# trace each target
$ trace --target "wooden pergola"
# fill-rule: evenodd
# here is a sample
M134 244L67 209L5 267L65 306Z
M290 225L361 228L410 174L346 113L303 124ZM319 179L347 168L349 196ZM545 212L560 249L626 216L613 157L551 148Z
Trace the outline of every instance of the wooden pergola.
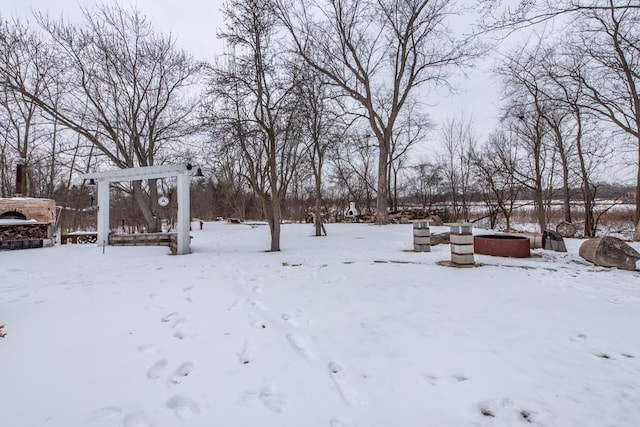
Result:
M82 174L82 179L95 179L98 194L97 235L97 246L105 246L109 244L109 217L110 195L110 183L117 182L177 177L177 200L178 204L177 221L177 255L190 254L190 184L189 180L192 164L179 164L177 165L164 165L132 168L101 172Z

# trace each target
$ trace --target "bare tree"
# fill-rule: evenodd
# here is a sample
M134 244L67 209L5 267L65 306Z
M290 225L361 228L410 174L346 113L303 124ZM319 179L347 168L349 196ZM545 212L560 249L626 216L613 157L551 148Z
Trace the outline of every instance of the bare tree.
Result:
M592 0L521 0L517 8L510 9L497 17L489 16L487 29L508 29L512 31L558 18L568 20L573 23L569 32L564 38L564 42L570 45L572 51L581 56L585 62L578 76L583 96L582 106L588 109L603 120L615 126L623 132L633 141L637 155L636 160L636 228L633 240L640 241L640 57L640 4L634 0L609 0L596 2ZM486 0L487 5L491 2Z
M323 195L322 191L325 168L326 156L331 153L334 147L344 138L348 126L342 121L343 116L340 106L336 103L330 87L318 74L310 70L305 73L306 77L301 81L299 89L303 98L304 118L303 116L305 146L310 164L314 180L314 195L315 199L314 212L314 227L316 236L323 236L322 213L322 205Z
M407 158L412 148L417 144L424 141L427 132L433 129L433 125L425 115L419 112L415 103L404 108L399 117L396 128L392 137L389 152L389 173L388 182L389 188L388 192L390 200L390 207L394 210L398 210L398 180L400 172L408 165Z
M282 217L282 206L289 184L302 157L300 106L302 101L296 90L300 78L294 73L285 72L286 60L276 42L276 19L271 2L264 0L229 0L224 7L227 28L221 35L233 52L230 62L213 68L210 89L213 98L207 118L213 126L220 143L239 147L244 161L243 176L261 200L269 224L271 235L270 251L280 251L280 229Z
M470 194L473 186L472 173L472 158L478 142L472 118L462 114L458 117L447 119L441 129L440 136L444 149L440 156L440 162L443 166L443 173L444 183L447 187L450 202L453 212L454 220L458 220L461 216L464 220L469 220L470 208Z
M237 218L244 221L247 217L249 211L250 195L249 187L245 181L239 177L246 175L245 166L239 147L229 144L225 144L219 146L214 149L208 162L216 172L215 192L214 196L218 205L226 216Z
M565 113L560 113L568 120L566 135L572 139L573 149L570 154L574 159L568 161L573 172L579 179L584 208L584 236L589 237L595 236L596 230L596 221L594 215L597 187L594 181L594 175L613 151L613 147L606 144L601 144L602 136L597 120L590 108L585 107L585 98L584 89L581 77L585 63L583 56L569 47L563 55L552 55L546 56L542 64L547 82L547 91L556 103L556 108Z
M31 194L42 195L35 186L31 175L36 169L40 146L51 131L50 121L44 120L36 103L19 91L13 90L12 83L14 82L43 98L47 96L47 85L52 83L60 67L51 48L21 20L8 21L0 19L0 130L0 142L3 161L1 167L3 180L2 195L12 194L11 185L12 169L15 165L14 158L20 158L26 161L24 176L20 179L25 183L31 183L24 190L24 195Z
M411 173L409 179L410 194L413 198L418 200L422 209L431 208L435 204L439 197L439 191L442 186L443 178L442 169L443 171L443 165L423 159L410 167Z
M331 157L333 169L333 180L336 185L347 189L350 200L359 207L361 214L370 214L372 210L373 195L376 189L375 184L375 159L376 155L375 148L370 143L370 136L355 128L346 133L341 144L335 144Z
M515 177L515 172L518 168L517 147L514 136L500 130L490 134L486 144L473 154L472 158L477 180L484 196L486 205L489 209L489 213L492 229L496 226L497 214L501 213L505 220L505 228L508 232L511 228L511 217L522 189Z
M50 70L43 70L44 74L57 73L64 79L64 95L59 97L45 96L22 81L19 71L1 64L0 73L6 86L32 102L61 125L76 132L89 141L114 165L121 168L153 165L163 160L174 144L197 130L191 117L198 102L184 91L196 82L201 66L183 51L176 49L174 39L155 33L149 21L137 9L127 10L117 5L113 6L102 5L93 10L83 9L84 25L74 25L37 13L37 20L55 49L55 55L62 65ZM150 230L155 230L154 212L157 189L156 180L149 180L147 194L140 180L133 182L132 189L134 198L144 217Z
M474 55L474 44L468 40L456 40L447 26L448 20L458 12L453 2L442 0L418 0L398 1L376 0L278 0L281 20L293 38L294 49L310 67L323 75L346 96L352 99L360 107L357 114L365 118L378 146L376 222L382 224L388 223L388 179L391 145L399 115L406 106L416 88L421 87L425 90L436 85L447 85L449 74L453 67L461 66Z

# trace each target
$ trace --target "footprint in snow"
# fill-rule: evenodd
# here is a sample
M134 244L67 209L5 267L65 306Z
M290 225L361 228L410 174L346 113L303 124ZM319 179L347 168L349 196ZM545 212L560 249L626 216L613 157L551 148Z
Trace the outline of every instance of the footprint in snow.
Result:
M128 414L124 419L124 424L123 422L124 427L153 427L154 425L153 420L143 411L138 411Z
M94 412L92 418L97 421L100 421L109 419L120 415L122 411L120 408L114 407L106 407L98 409Z
M332 418L329 422L330 427L350 427L350 424L348 424L345 422L341 420L336 418Z
M174 333L174 337L180 340L187 341L193 341L195 337L195 335L187 332L181 331L176 331L178 332Z
M177 312L173 312L161 318L161 322L166 323L170 321L175 318L178 314Z
M266 326L263 320L258 316L252 313L249 313L248 318L249 316L249 323L252 327L265 329L267 327Z
M186 323L187 319L183 317L176 319L170 327L174 329Z
M287 334L286 337L289 343L294 350L300 355L308 361L312 361L317 359L317 357L313 350L313 346L311 338L305 335L297 334Z
M255 350L255 341L251 338L245 340L243 350L237 354L238 359L241 364L249 364L252 358L253 354Z
M488 417L495 417L502 414L506 410L513 407L513 402L510 398L506 398L499 401L495 400L497 399L492 399L481 402L478 404L478 408L483 416Z
M297 329L303 324L307 325L311 323L308 319L306 319L303 310L298 309L293 312L286 312L281 315L281 319Z
M148 354L156 354L161 352L162 350L156 346L152 344L146 344L138 346L137 350L140 352Z
M584 343L587 338L588 337L584 334L581 333L574 336L569 337L569 341L575 342L578 343Z
M180 396L174 396L166 402L166 407L173 410L176 417L182 420L186 420L191 418L200 413L200 408L194 400L190 399Z
M148 369L146 374L149 379L156 379L162 376L164 372L164 371L168 364L168 360L167 359L163 359L155 363Z
M234 311L238 309L242 306L242 300L240 299L236 299L238 300L235 300L233 304L232 304L228 307L228 311Z
M347 374L337 362L331 361L328 366L330 376L344 401L349 406L366 406L370 403L356 391L357 390L351 385Z
M266 386L257 391L249 391L244 393L240 400L241 402L245 403L249 399L257 399L267 408L274 412L279 413L283 412L287 405L286 399L283 395L278 393L270 386Z
M284 396L280 394L276 393L271 389L267 387L260 390L258 396L265 407L266 407L274 412L281 413L286 407L286 400Z
M423 375L424 379L430 384L435 386L439 386L459 383L468 380L468 377L461 375L454 375L442 377L431 375Z
M178 367L173 375L169 378L168 382L171 384L180 384L183 382L184 378L188 376L192 372L194 368L194 364L191 362L185 362Z
M258 294L258 295L263 293L263 288L260 286L257 285L253 287L252 290L253 293Z
M292 326L296 328L297 328L301 327L297 319L298 316L293 315L288 313L283 313L281 316L282 320L286 322Z
M539 424L539 420L537 420L538 414L534 411L523 409L516 407L511 399L506 398L499 401L495 399L487 400L479 403L478 406L479 411L482 416L492 418L500 418L505 425L515 425L523 422Z
M263 311L267 311L267 307L265 303L263 301L254 299L248 299L247 301L252 305L257 308Z

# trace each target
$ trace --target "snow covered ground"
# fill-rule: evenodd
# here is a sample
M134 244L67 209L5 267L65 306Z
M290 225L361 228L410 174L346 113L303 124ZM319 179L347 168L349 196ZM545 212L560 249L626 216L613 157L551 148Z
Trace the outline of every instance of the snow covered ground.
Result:
M169 256L165 247L107 247L105 252L93 245L72 245L0 253L0 324L6 324L7 337L0 341L0 425L8 427L207 426L316 427L521 426L640 426L640 273L588 266L577 254L580 240L567 240L568 254L537 250L530 259L510 259L476 255L477 268L456 269L437 264L450 259L449 245L434 246L431 253L412 253L412 225L375 226L363 224L327 224L328 237L311 237L311 225L283 225L282 252L265 253L269 240L267 226L206 223L203 230L193 229L192 255Z

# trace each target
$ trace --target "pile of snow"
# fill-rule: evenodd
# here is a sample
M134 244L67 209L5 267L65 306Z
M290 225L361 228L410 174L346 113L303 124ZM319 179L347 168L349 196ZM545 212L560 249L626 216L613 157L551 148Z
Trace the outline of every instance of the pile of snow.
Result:
M193 228L192 255L169 256L165 247L107 247L105 251L93 245L72 245L0 253L0 321L8 335L0 341L0 417L2 426L106 427L183 426L339 427L498 426L640 426L640 273L594 267L577 256L579 240L567 240L568 254L536 250L530 259L510 259L475 255L478 267L459 269L437 264L450 259L449 245L438 245L429 253L412 253L412 225L376 226L364 224L327 225L328 237L311 237L312 225L283 225L281 253L265 252L269 241L268 226L213 223ZM446 231L445 227L432 227L432 232Z

